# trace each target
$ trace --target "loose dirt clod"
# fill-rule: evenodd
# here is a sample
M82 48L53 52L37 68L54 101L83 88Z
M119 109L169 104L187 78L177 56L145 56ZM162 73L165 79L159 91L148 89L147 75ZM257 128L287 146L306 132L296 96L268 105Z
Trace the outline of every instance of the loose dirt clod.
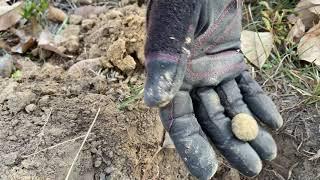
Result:
M55 7L51 6L49 6L48 11L48 19L54 21L63 22L67 17L67 16L64 11L61 10Z
M253 140L257 137L259 129L258 125L256 121L253 117L249 115L244 113L240 113L235 116L232 121L232 130L235 136L239 139L245 141L249 141Z

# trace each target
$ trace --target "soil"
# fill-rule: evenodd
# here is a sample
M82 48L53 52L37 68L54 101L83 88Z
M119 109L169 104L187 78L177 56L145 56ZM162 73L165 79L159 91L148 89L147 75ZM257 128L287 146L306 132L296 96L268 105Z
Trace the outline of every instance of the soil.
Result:
M188 172L174 149L162 148L164 137L164 132L156 109L147 108L140 97L123 107L126 102L135 95L133 89L142 87L144 80L143 66L144 18L144 9L131 5L84 19L78 18L74 26L81 26L79 45L69 49L75 58L69 59L63 58L53 55L45 62L16 55L15 58L22 67L22 77L18 79L0 78L0 179L64 179L89 128L100 108L95 124L83 148L72 172L70 179L97 180L120 179L195 179ZM295 179L308 180L320 178L320 161L315 156L320 146L320 116L318 107L313 104L307 105L300 103L303 98L297 95L286 95L290 89L285 83L276 80L278 88L268 84L264 88L274 100L282 113L285 123L281 129L273 133L278 145L278 156L276 160L265 163L263 172L255 179ZM234 170L219 156L220 166L214 179L247 179ZM114 49L114 44L121 44L122 49Z

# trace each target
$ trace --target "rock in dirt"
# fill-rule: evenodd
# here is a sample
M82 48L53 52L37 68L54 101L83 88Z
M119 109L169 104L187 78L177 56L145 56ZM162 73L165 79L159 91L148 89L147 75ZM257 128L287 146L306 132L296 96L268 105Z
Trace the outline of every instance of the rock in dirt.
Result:
M222 179L227 180L240 180L240 176L238 171L234 169L230 169L229 171L224 174Z
M66 48L69 52L74 53L78 51L80 47L80 42L79 44L80 38L79 39L80 30L80 26L78 25L69 25L64 29L62 33L63 39L63 40L60 44Z
M102 53L98 45L97 44L93 44L90 49L89 52L89 58L95 58L100 57Z
M101 166L102 162L102 159L99 157L95 160L94 165L96 168Z
M91 19L84 19L82 22L81 27L85 30L87 31L88 30L92 29L95 24L95 20Z
M94 72L98 72L102 69L101 58L94 58L96 59L91 59L83 60L79 62L78 62L70 67L67 73L68 73L68 75L74 78L81 78L87 76L91 77L90 76L90 74L93 74Z
M104 170L107 175L110 175L114 170L114 168L112 167L108 167Z
M3 54L5 55L0 56L0 77L6 78L4 77L10 77L12 72L14 68L13 60L12 56L8 54Z
M33 101L35 100L36 96L31 90L25 90L27 91L20 92L14 93L16 94L11 94L8 98L8 107L10 112L12 113L16 113L23 109L29 104Z
M69 23L75 25L80 25L81 22L83 18L82 17L82 16L77 15L73 14L71 15L70 15L69 19Z
M26 106L25 109L28 114L29 114L36 110L37 106L34 104L30 104Z
M48 11L48 19L53 21L62 22L67 18L67 16L65 12L55 7L51 6L49 6Z
M7 100L10 95L14 93L15 90L18 85L18 83L16 82L10 82L4 87L0 87L1 88L3 88L0 93L0 104L4 102L6 100Z
M8 166L13 165L15 164L16 160L18 157L18 152L14 152L7 154L3 156L2 156L1 160L2 158L2 163L0 164L4 163L3 164Z
M79 7L74 10L74 14L79 15L85 18L92 14L100 14L107 11L108 9L106 7L102 6L95 6L90 5L86 6L83 6Z

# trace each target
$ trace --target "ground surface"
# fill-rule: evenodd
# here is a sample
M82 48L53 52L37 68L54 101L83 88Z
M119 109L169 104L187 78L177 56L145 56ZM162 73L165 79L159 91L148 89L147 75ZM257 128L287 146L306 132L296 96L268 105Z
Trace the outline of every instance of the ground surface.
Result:
M134 7L128 9L104 14L97 17L90 17L94 22L93 26L81 27L81 37L79 50L73 53L77 56L69 60L54 55L45 62L20 56L14 56L23 67L21 79L0 79L0 179L64 179L87 131L95 117L100 107L101 109L93 129L72 172L71 179L97 180L114 179L192 179L174 149L162 149L163 137L163 129L155 109L150 109L144 106L141 98L126 106L127 98L132 96L133 89L142 87L144 79L141 50L143 44L144 10ZM276 160L265 163L264 170L256 179L295 179L308 180L320 178L320 161L314 156L320 148L320 119L319 108L314 104L308 105L301 103L303 98L296 94L282 81L276 79L265 84L264 88L277 104L285 120L284 126L278 131L273 133L278 145L279 153ZM100 60L104 63L83 74L75 75L68 70L72 65L83 60L104 57L108 58L109 54L118 55L108 48L113 44L121 44L119 39L125 42L125 48L121 49L120 60L129 56L134 59L134 64L130 61L123 66L117 62L110 63L117 67L109 67L108 60ZM220 168L215 179L246 179L233 170L221 159ZM125 72L133 66L134 72ZM257 79L262 84L265 79ZM104 69L101 73L98 68Z

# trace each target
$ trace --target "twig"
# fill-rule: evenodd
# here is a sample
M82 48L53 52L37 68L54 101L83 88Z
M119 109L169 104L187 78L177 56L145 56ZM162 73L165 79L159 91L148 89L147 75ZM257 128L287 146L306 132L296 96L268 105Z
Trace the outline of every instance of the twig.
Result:
M291 178L293 169L299 164L298 162L296 163L290 167L289 172L288 170L288 175L287 180L289 180Z
M99 108L93 121L90 127L87 132L87 134L86 134L84 139L74 159L71 165L71 167L70 167L66 177L65 180L68 180L71 173L74 165L76 161L77 160L80 153L82 149L83 148L86 141L95 123L100 112L100 108Z
M285 180L285 178L277 172L274 170L269 169L265 168L266 171L271 172L280 179L283 180Z
M309 161L315 160L320 158L320 148L315 155L308 159L311 160Z
M151 168L152 166L151 164L154 160L156 157L161 151L161 150L165 149L162 147L158 147L157 151L155 152L151 159L147 162L144 175L143 174L142 180L146 180L147 178L146 179L147 173Z
M44 134L44 130L49 120L52 113L52 109L50 109L50 111L45 121L44 125L43 125L41 130L39 134L38 133L39 140L36 145L35 153L36 152L38 151L41 140L41 138L42 138Z
M84 135L77 137L73 139L68 140L57 144L49 147L47 148L45 148L34 153L28 155L22 156L20 157L24 158L27 158L31 156L33 156L45 151L52 149L67 143L70 142L72 142L84 137L86 136Z

